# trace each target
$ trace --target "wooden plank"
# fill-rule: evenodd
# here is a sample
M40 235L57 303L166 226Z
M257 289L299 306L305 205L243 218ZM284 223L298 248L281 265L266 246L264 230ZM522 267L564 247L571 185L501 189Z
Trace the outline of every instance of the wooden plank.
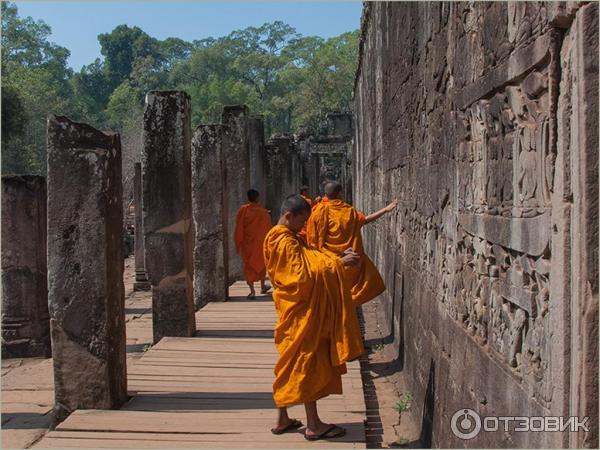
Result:
M218 449L247 448L270 449L293 448L315 448L316 444L303 439L296 442L290 442L288 434L281 436L279 442L257 442L252 434L240 434L227 441L223 441L221 436L217 436L217 440L182 440L179 436L175 436L170 440L158 440L142 437L126 439L100 439L96 437L85 439L46 437L33 448L139 448L143 449L186 448L213 448ZM357 443L353 440L345 441L340 440L332 441L321 441L316 448L366 448L364 443Z
M261 410L251 409L240 411L178 412L161 412L131 411L121 410L117 411L83 410L76 411L56 428L60 431L94 431L135 432L194 433L231 433L232 423L235 423L235 432L255 432L262 427L267 429L271 426L275 416L275 411L270 409ZM344 412L337 414L336 422L359 426L363 424L364 414ZM299 407L295 413L302 412Z
M349 435L339 440L314 443L305 440L300 432L274 436L269 431L277 414L272 397L273 367L279 357L271 335L277 319L272 301L238 301L211 303L195 314L199 335L192 338L165 338L148 351L129 368L128 385L132 399L119 411L77 410L35 446L39 448L312 448L365 448L364 422L365 408L359 362L348 363L348 372L343 378L344 396L331 396L318 402L324 420L348 427ZM134 320L138 327L135 335L127 335L131 339L146 338L151 330L150 314ZM290 407L290 415L305 421L304 407ZM242 295L246 288L239 284L238 291Z
M128 433L118 432L114 433L100 432L81 432L53 431L48 434L48 437L59 439L73 439L124 440L158 441L157 442L181 441L205 443L217 443L224 438L215 434L185 434L163 433ZM253 441L261 443L274 443L280 446L290 443L305 443L302 436L303 428L296 433L289 433L277 436L272 434L266 429L254 430L253 436ZM351 426L347 428L347 435L336 440L337 443L345 443L360 442L360 436L356 435L358 431L356 427ZM236 433L235 430L231 430L225 440L232 443L241 433ZM306 443L314 448L315 443ZM285 440L285 444L281 443Z

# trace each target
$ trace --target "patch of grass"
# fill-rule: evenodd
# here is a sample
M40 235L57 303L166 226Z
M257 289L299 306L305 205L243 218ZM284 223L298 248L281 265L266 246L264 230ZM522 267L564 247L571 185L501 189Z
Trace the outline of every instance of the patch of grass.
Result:
M371 349L376 352L379 352L384 350L384 345L382 344L376 344L372 346Z

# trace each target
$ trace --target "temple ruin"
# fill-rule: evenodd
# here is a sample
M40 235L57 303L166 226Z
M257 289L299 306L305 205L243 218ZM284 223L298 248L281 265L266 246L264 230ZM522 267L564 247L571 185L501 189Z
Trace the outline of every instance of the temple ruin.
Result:
M378 210L397 197L400 203L394 213L363 229L364 246L383 276L387 289L375 302L396 359L385 369L403 382L414 398L409 414L420 427L419 445L426 447L598 447L598 4L573 2L365 2L354 91L354 111L331 111L312 134L278 134L265 138L263 119L244 105L226 105L218 124L192 124L189 94L181 91L151 91L146 95L139 158L134 175L135 241L135 290L152 290L153 343L165 337L191 337L197 335L195 312L211 302L228 300L230 286L244 276L233 238L236 215L250 188L257 189L275 225L284 199L306 184L315 198L325 180L341 181L345 199L367 214ZM128 400L124 306L123 219L121 142L119 135L55 115L48 119L48 178L25 175L2 176L2 357L53 356L56 411L61 418L77 409L116 409ZM482 417L588 417L589 432L572 433L491 431L465 439L450 426L466 410Z

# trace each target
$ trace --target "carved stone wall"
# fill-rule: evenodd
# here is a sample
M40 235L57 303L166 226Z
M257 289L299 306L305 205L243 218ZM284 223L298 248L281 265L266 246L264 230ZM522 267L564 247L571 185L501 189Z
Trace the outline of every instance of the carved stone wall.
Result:
M2 303L2 358L43 357L50 357L50 333L48 309L46 249L46 181L44 177L31 175L11 176L2 176L2 212L1 239L2 253L1 257L2 279L1 293Z
M369 212L381 207L394 197L400 198L397 212L364 229L367 251L374 256L388 287L382 298L403 373L417 400L413 413L422 419L433 445L454 447L598 445L597 423L598 377L598 176L598 54L597 5L559 2L419 3L374 2L365 4L355 91L354 197L359 209ZM471 440L460 440L449 431L452 414L467 407L484 416L590 415L590 433L482 433Z

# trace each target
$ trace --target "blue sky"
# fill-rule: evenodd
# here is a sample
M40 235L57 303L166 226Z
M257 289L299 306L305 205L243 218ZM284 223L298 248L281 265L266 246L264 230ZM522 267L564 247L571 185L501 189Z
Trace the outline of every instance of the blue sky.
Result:
M103 2L69 1L56 2L44 1L16 1L20 17L30 16L36 20L42 20L52 27L52 41L71 50L70 65L76 70L100 57L100 47L97 40L97 34L111 31L116 25L138 26L155 38L177 37L188 40L227 35L234 30L279 20L289 24L303 35L316 35L326 38L359 28L362 5L360 1L314 2L251 2L247 1L229 2L168 2L164 1L144 2L140 1L128 2L107 1Z

